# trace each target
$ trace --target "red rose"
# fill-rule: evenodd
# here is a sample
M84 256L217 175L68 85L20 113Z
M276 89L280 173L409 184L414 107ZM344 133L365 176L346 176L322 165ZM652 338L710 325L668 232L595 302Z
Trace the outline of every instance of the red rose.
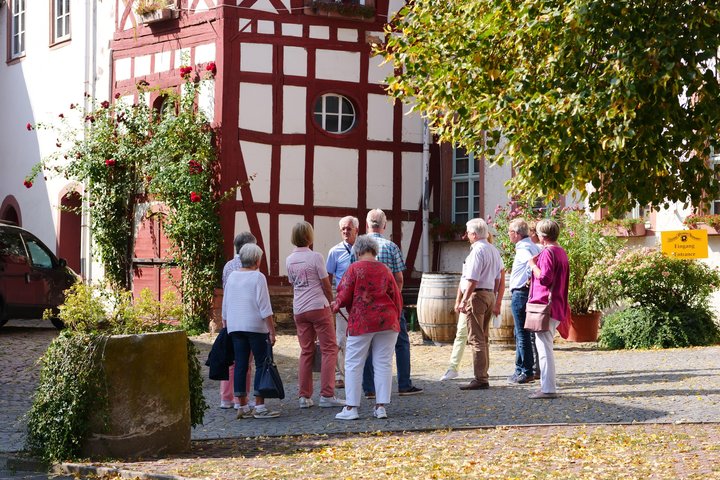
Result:
M115 99L119 99L121 96L122 95L118 92L116 93L115 93L114 97Z
M188 167L190 175L191 174L197 174L202 173L203 169L200 163L194 160L190 160L188 163Z
M70 109L75 109L76 107L76 105L72 103L70 105Z
M208 64L206 66L206 71L210 72L213 76L217 73L217 70L215 62L208 62Z
M105 161L105 165L109 167L112 167L116 165L116 160L114 159L106 159Z
M91 122L89 123L93 123L95 121L95 117L91 115L87 115L85 118L85 120Z
M180 74L182 78L186 78L189 77L192 72L193 68L190 66L185 66L180 68Z
M32 181L26 180L23 183L23 185L27 188L31 188L33 184Z
M34 128L33 127L32 124L28 122L26 125L27 130L30 131Z
M102 102L101 103L101 107L106 109L109 108L110 104L109 101L104 101Z
M193 191L191 192L190 193L190 201L194 203L197 202L198 202L201 200L201 196L195 192Z
M62 113L61 113L57 116L62 119L63 117L64 119L64 114Z
M61 146L62 146L60 142L56 142L56 146L57 148L61 148Z

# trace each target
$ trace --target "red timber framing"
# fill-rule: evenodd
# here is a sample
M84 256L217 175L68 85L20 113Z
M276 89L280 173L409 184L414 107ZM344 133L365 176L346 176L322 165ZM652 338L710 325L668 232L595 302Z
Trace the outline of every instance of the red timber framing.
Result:
M118 0L118 28L112 45L114 60L171 50L190 49L190 65L196 65L193 47L214 42L218 74L215 78L215 125L218 130L221 165L221 188L228 189L239 183L241 187L241 200L229 200L222 207L221 215L225 257L232 257L237 213L244 212L250 229L257 237L259 245L269 254L262 268L272 285L287 285L287 279L281 275L280 245L287 242L290 232L280 231L280 215L297 215L312 223L319 217L340 218L348 214L360 218L361 232L365 231L364 219L368 210L377 206L373 198L368 198L368 150L390 152L392 159L392 209L384 209L393 227L386 234L400 246L402 238L402 222L415 222L405 252L408 281L418 255L422 228L420 198L414 209L402 209L403 153L421 154L422 144L402 141L403 106L398 102L392 107L393 127L391 141L368 140L367 126L368 94L385 95L383 86L367 82L371 51L365 35L382 31L388 10L388 0L376 0L376 21L368 22L345 18L305 15L304 0L290 0L288 8L282 0L218 0L217 8L206 0L181 0L181 18L151 28L144 26L127 29L128 22L134 22L131 0ZM315 147L336 147L358 151L356 207L315 204ZM344 135L329 134L315 125L313 113L314 103L318 96L331 92L346 96L356 105L356 126ZM239 120L241 111L240 83L271 85L273 106L271 131L267 133L241 128ZM319 49L355 52L360 56L360 82L354 83L327 80L315 77L315 52ZM304 146L304 191L301 204L281 203L281 148L292 145ZM257 201L248 183L253 172L249 172L241 148L240 140L270 146L269 201ZM283 88L287 86L303 87L306 93L305 133L283 134ZM145 80L153 87L171 88L180 85L179 67L173 54L169 71L136 77L132 59L130 79L113 82L113 90L122 94L132 91L138 81ZM273 56L272 73L241 72L241 46L244 42L271 45ZM284 49L288 46L303 47L307 52L307 76L283 75ZM431 182L436 188L440 170L437 148L432 149ZM357 30L358 42L339 41L338 28ZM310 26L328 27L329 39L310 38ZM281 35L283 24L301 25L302 36ZM274 25L274 33L258 33L258 22ZM259 215L268 215L269 222L266 233L262 231ZM200 1L208 11L191 13ZM272 5L276 12L253 8L260 5ZM439 198L434 198L435 208L439 208Z

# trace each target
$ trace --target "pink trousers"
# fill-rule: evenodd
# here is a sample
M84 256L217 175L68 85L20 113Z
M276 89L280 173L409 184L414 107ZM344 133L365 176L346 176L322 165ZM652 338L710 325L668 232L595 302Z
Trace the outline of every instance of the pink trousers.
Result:
M334 397L335 369L338 352L335 331L334 318L329 307L308 311L294 316L297 330L298 339L301 349L298 370L299 397L311 398L313 393L313 378L312 371L315 348L315 338L319 340L322 359L320 381L321 379L321 396L328 397Z
M229 381L221 380L220 383L220 390L221 402L227 402L240 403L238 398L234 396L234 388L233 384L234 372L234 363L229 368ZM252 384L252 373L253 357L251 352L250 356L246 381L247 391L253 391L249 388Z

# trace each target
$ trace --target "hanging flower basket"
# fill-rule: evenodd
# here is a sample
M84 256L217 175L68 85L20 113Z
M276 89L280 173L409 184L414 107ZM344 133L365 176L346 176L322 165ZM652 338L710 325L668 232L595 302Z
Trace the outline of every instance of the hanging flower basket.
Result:
M170 20L175 19L179 17L179 11L173 8L162 8L160 9L140 14L139 14L141 23L147 25L151 24Z

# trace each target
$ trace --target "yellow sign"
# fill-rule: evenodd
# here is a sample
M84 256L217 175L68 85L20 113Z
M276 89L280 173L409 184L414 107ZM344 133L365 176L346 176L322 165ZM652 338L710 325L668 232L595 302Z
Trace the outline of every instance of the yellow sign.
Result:
M661 231L662 253L673 257L684 259L691 259L708 258L708 238L707 231L702 229L695 230L667 231Z

